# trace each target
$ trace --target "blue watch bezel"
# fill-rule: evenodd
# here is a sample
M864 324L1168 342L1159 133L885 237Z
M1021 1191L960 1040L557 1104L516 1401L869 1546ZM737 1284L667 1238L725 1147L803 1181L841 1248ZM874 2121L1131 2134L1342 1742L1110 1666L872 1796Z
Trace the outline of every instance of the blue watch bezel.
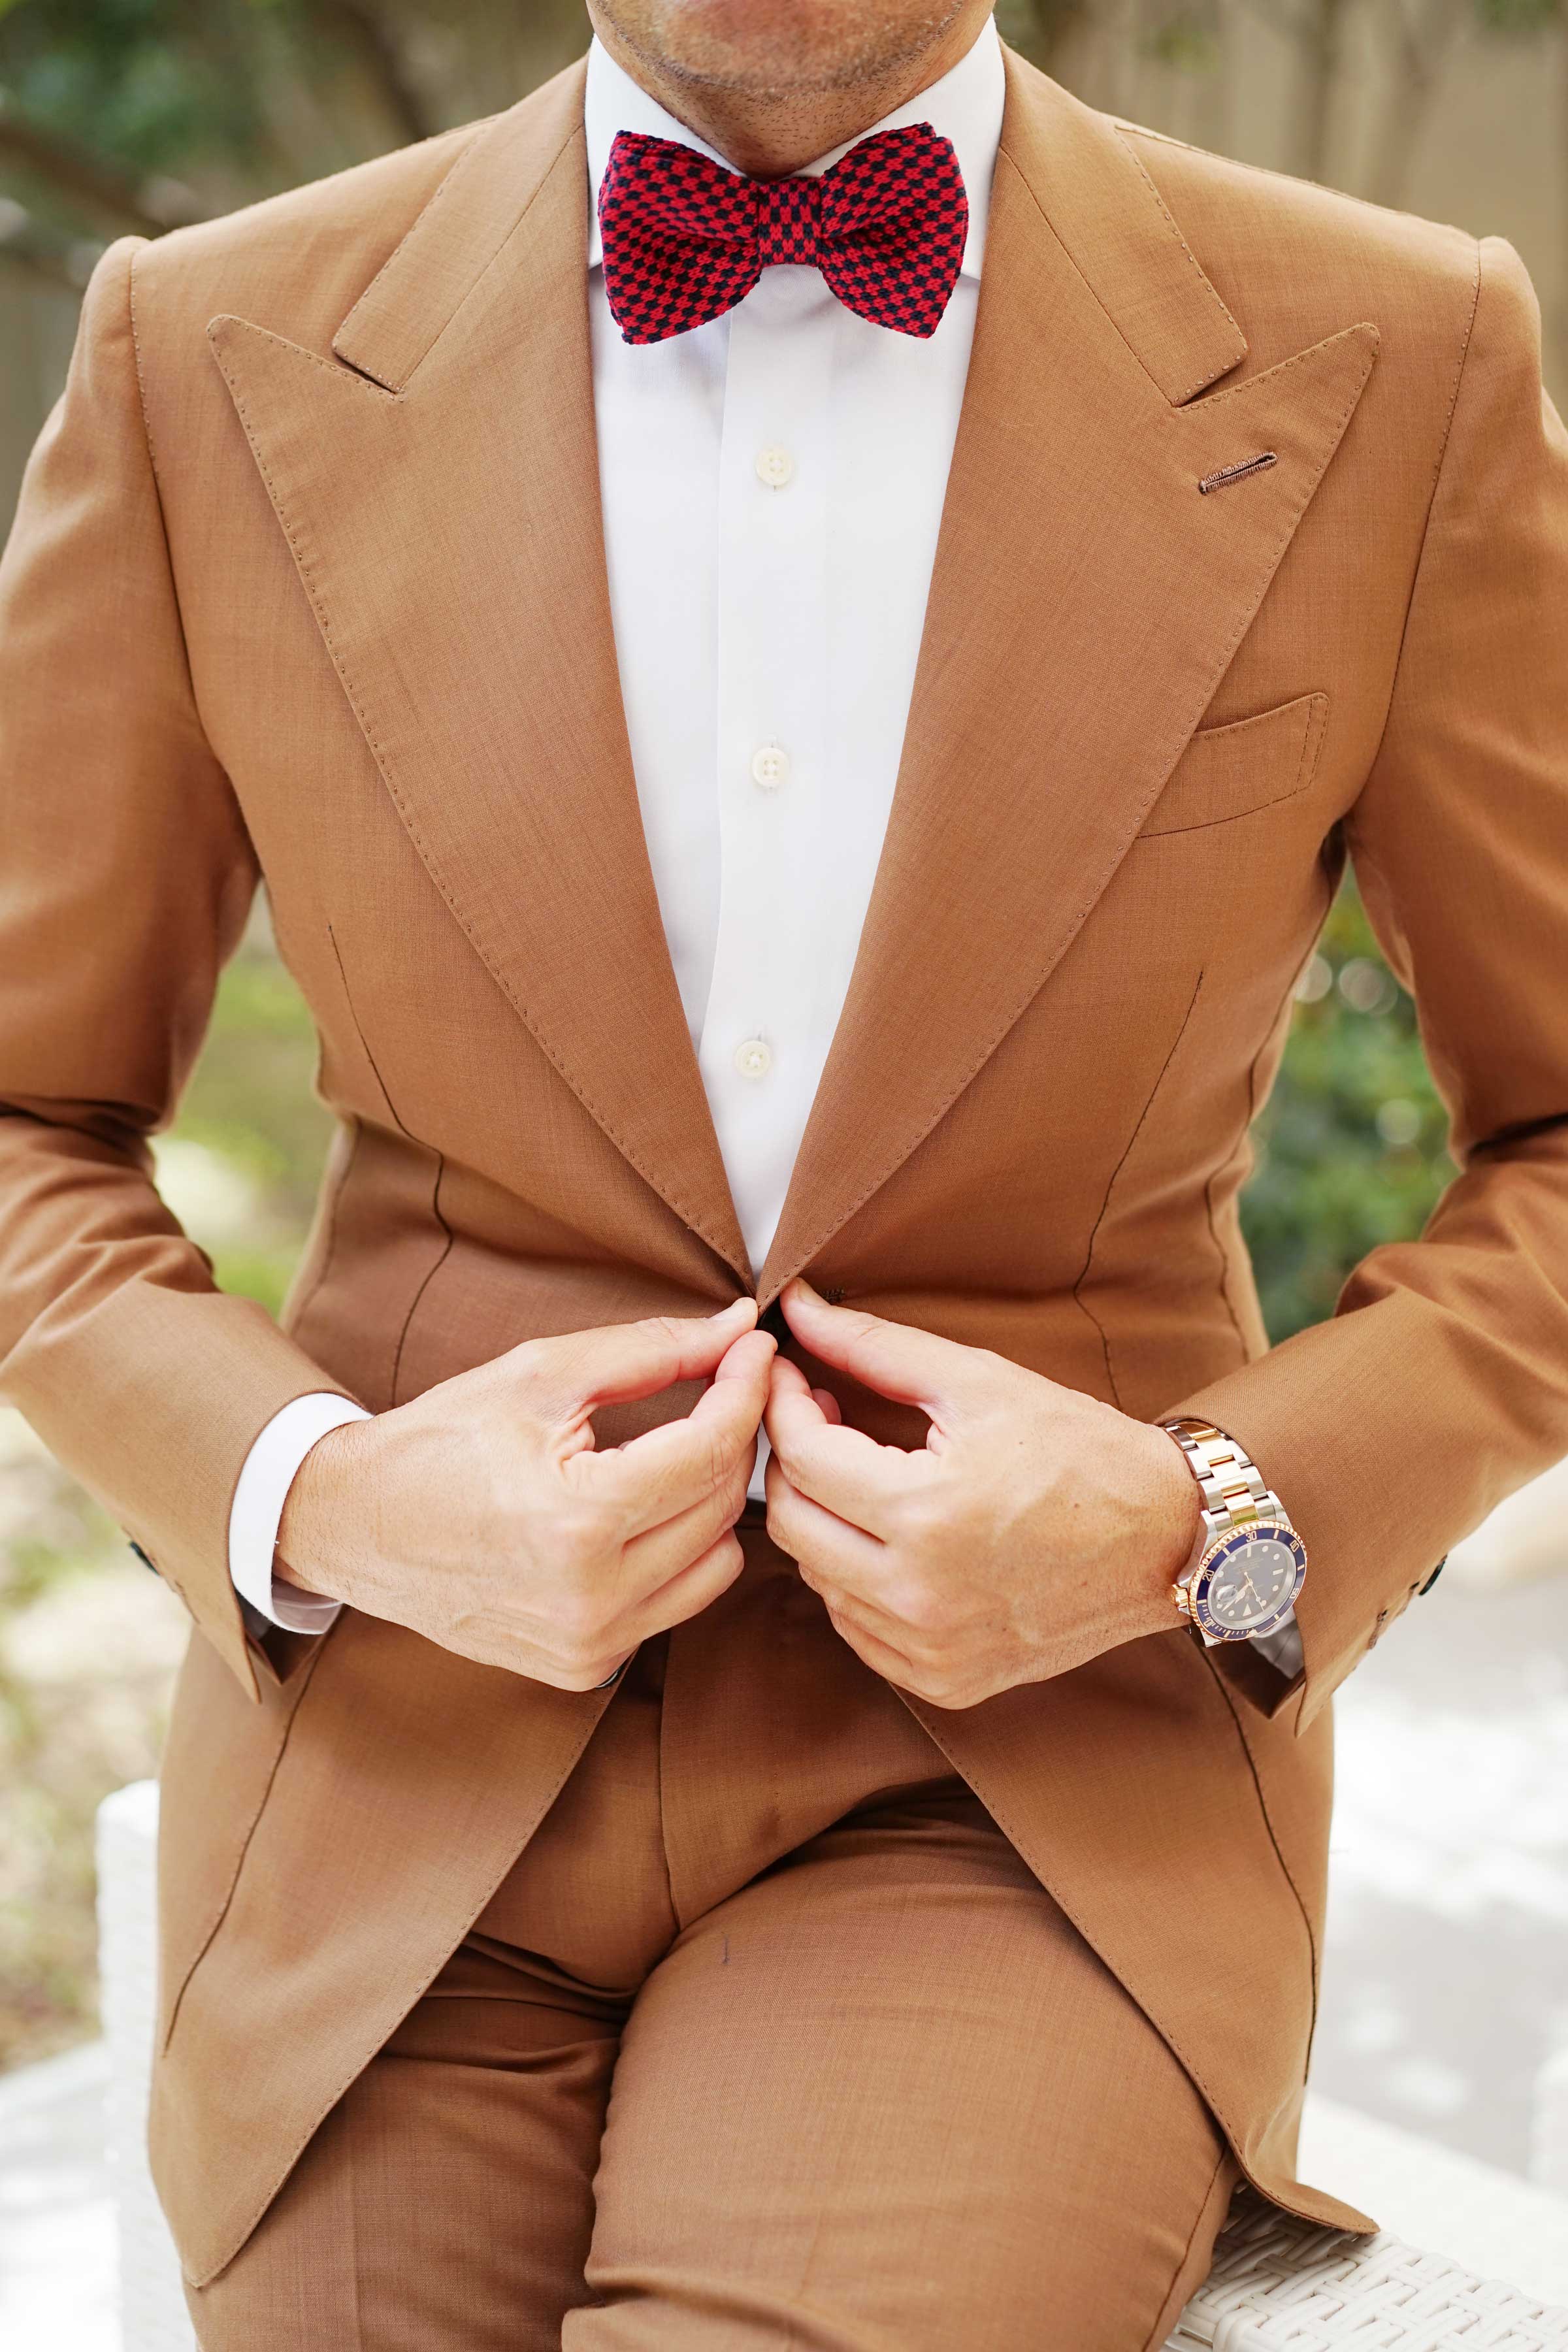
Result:
M1275 1632L1293 1609L1305 1578L1307 1564L1306 1549L1295 1528L1283 1519L1264 1517L1229 1532L1208 1549L1193 1577L1190 1589L1192 1619L1212 1641L1253 1640ZM1215 1619L1208 1605L1209 1589L1216 1570L1237 1552L1264 1539L1280 1542L1290 1551L1295 1562L1295 1575L1289 1591L1270 1617L1244 1629L1224 1624Z

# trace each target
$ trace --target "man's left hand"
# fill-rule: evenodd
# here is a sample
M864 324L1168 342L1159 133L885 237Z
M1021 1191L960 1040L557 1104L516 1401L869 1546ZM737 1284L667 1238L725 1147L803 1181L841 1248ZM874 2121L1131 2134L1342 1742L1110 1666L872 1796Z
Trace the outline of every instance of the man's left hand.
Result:
M931 1423L921 1452L886 1445L842 1424L835 1400L781 1356L775 1360L764 1423L773 1451L765 1474L769 1532L824 1600L837 1632L884 1678L943 1708L966 1708L1013 1686L1049 1679L1123 1642L1179 1624L1170 1591L1198 1532L1199 1490L1167 1433L991 1352L828 1302L797 1278L781 1299L790 1328L810 1354L888 1398L922 1408Z

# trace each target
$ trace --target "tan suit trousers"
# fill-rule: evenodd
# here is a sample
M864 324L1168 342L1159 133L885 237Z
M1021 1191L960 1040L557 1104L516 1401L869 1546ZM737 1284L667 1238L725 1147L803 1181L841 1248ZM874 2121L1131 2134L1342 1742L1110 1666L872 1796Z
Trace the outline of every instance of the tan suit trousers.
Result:
M554 1808L436 1982L315 2134L275 2202L231 2265L190 2300L204 2352L755 2352L790 2346L830 2352L1141 2352L1160 2343L1207 2265L1237 2174L1216 2126L1185 2074L894 1694L835 1642L826 1695L808 1666L816 1602L758 1527L743 1524L747 1570L714 1611L640 1651ZM757 1764L742 1747L738 1775L706 1769L702 1740L720 1700L714 1675L778 1663L779 1708Z

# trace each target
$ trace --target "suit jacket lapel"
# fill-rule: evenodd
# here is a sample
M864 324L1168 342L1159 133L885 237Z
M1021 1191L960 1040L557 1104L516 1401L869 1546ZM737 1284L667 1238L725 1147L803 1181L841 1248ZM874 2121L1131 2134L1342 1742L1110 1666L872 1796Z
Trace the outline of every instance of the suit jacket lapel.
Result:
M1060 958L1123 856L1218 683L1353 410L1375 354L1375 330L1355 325L1284 363L1197 400L1246 356L1246 342L1126 144L1108 122L1011 58L1008 102L993 197L979 317L899 783L851 985L758 1291L764 1305L914 1149L994 1049ZM1278 462L1216 497L1198 493L1200 477L1268 449Z
M215 320L210 336L338 672L395 805L433 877L485 964L584 1106L650 1185L749 1285L751 1274L662 929L640 818L619 690L603 551L585 296L586 176L578 68L482 131L341 329L330 362L235 317Z
M1210 393L1246 356L1246 342L1126 145L1106 121L1012 58L980 313L899 787L851 986L758 1292L764 1304L918 1145L1036 994L1113 873L1208 701L1352 414L1375 352L1375 330L1355 325L1283 364ZM343 685L410 836L480 957L578 1097L651 1187L747 1283L749 1265L669 960L640 823L616 667L599 513L584 287L586 179L578 68L483 130L336 335L331 362L237 318L215 320L211 338ZM1279 462L1221 497L1200 497L1198 478L1268 447Z

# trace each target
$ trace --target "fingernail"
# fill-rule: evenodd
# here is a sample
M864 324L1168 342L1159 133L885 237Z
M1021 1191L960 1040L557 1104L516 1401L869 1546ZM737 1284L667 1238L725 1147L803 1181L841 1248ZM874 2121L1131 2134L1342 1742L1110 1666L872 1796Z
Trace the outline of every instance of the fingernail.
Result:
M747 1306L751 1303L748 1299L742 1298L729 1303L726 1307L715 1311L706 1319L718 1320L732 1315L739 1309Z

